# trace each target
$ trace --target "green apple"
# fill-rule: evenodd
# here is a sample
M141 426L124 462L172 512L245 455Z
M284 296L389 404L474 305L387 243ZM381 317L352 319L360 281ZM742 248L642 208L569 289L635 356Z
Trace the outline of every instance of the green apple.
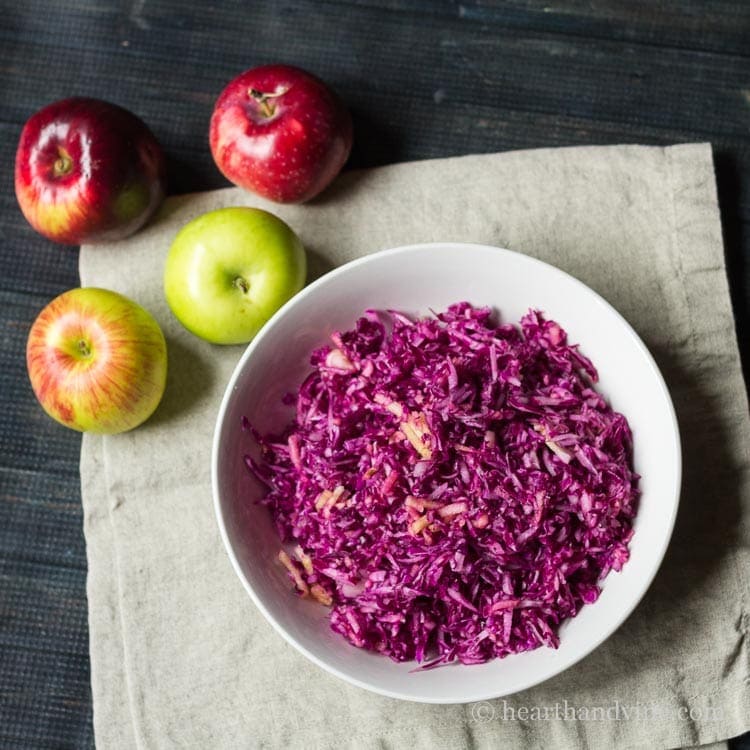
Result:
M303 287L306 274L306 256L300 240L289 226L273 214L259 209L246 207L231 207L205 213L185 225L176 236L169 251L164 271L164 290L169 307L182 325L197 336L217 344L238 344L250 341L266 321L289 299Z

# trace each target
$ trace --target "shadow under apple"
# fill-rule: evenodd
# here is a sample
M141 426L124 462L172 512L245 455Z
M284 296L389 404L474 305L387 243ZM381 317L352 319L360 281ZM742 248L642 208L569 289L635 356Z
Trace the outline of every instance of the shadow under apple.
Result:
M307 260L307 273L305 283L306 286L334 269L334 265L324 254L307 244L306 243L305 248Z
M215 378L214 372L208 358L198 353L197 348L190 348L178 339L167 336L168 368L166 388L161 403L150 420L150 426L157 427L165 425L191 410L197 402L211 391Z

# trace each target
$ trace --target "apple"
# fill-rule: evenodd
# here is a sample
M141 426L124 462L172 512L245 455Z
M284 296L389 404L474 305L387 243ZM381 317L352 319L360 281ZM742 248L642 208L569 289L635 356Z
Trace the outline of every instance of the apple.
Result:
M51 240L67 244L116 240L130 235L140 228L158 208L165 194L166 184L165 158L158 142L146 125L132 113L111 103L91 98L69 98L51 104L38 111L26 122L21 134L16 154L15 171L15 191L22 212L34 229Z
M279 307L303 287L306 274L306 256L300 240L289 226L276 216L263 210L249 207L231 207L208 212L192 220L178 232L169 250L164 271L164 291L169 307L182 325L194 334L213 343L235 344L248 342Z
M231 81L222 92L215 105L210 124L209 138L212 155L219 169L234 184L276 202L295 203L307 201L322 191L339 172L349 156L352 143L352 122L348 111L338 96L319 79L301 69L285 65L266 65L246 71Z
M165 340L159 325L145 309L125 296L109 290L89 287L71 289L56 298L45 307L32 325L27 342L27 369L34 393L47 414L62 424L75 430L105 434L119 433L137 427L152 414L161 400L165 388L167 368L167 352Z

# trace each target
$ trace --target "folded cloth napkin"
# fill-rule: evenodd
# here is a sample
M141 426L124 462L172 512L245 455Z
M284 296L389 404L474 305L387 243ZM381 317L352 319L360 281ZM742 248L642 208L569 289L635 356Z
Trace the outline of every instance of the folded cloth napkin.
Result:
M321 199L304 206L273 206L235 189L171 198L150 226L125 242L81 248L81 284L111 288L132 297L152 311L167 335L171 370L164 399L154 416L138 430L116 436L84 435L81 468L89 572L90 644L96 741L100 748L407 748L672 747L715 742L750 729L750 667L748 640L750 548L749 420L728 292L710 146L699 144L660 148L629 146L536 150L402 164L342 175ZM344 683L310 663L272 630L247 596L230 565L214 520L209 472L210 446L219 400L243 347L216 347L191 336L173 319L162 294L162 268L171 240L185 222L207 210L230 205L257 205L274 211L296 228L309 252L313 274L379 249L424 241L469 241L507 247L549 261L595 288L627 318L650 347L667 379L679 416L684 452L683 492L675 533L664 563L647 596L620 630L578 665L537 687L504 699L468 705L429 706L380 697Z

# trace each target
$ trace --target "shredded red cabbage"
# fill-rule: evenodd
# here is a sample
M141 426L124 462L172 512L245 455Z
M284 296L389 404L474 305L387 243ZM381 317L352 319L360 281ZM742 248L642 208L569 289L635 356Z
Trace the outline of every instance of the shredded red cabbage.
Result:
M279 555L298 591L330 607L330 626L354 645L386 654L396 661L415 660L428 667L455 661L470 664L559 643L558 626L600 595L600 580L626 563L638 497L638 477L632 469L632 436L625 416L613 411L593 387L598 373L558 325L535 310L523 316L519 326L494 324L490 310L462 302L433 317L414 320L400 313L367 311L352 330L332 335L333 345L317 349L310 358L313 369L295 395L296 417L281 436L255 436L261 447L261 461L245 456L248 467L269 488L265 499L288 550Z

